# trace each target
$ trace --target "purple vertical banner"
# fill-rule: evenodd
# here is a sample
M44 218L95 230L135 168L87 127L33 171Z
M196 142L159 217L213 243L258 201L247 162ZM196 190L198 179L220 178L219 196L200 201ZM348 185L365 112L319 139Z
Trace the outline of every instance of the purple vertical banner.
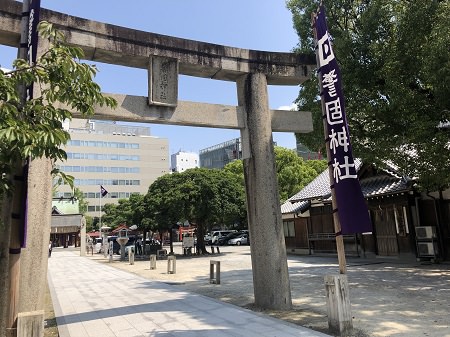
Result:
M342 234L350 234L368 232L372 232L372 226L367 207L358 179L352 153L349 130L345 112L344 99L341 81L341 76L337 61L334 55L327 27L324 6L321 5L314 21L317 37L317 63L322 90L321 95L324 119L326 119L326 138L329 143L330 153L329 163L332 167L333 179L330 183L335 192L335 198Z
M21 248L26 248L27 229L28 203L28 197L27 199L28 193L28 180L29 160L26 160L26 162L23 168L22 176L24 179L22 186L22 193L24 197L21 202L22 204L21 206L24 210L24 214L21 225L19 231L20 238Z
M34 64L36 62L38 45L38 37L37 26L39 22L40 10L40 6L41 0L30 0L29 17L28 21L27 44L27 59L30 65ZM33 83L27 87L27 99L33 99Z

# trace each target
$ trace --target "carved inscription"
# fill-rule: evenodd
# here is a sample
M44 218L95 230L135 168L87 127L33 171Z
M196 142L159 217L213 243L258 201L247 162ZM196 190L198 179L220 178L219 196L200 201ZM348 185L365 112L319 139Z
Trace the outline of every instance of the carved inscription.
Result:
M149 105L177 106L178 94L178 59L155 56L151 56L149 64Z

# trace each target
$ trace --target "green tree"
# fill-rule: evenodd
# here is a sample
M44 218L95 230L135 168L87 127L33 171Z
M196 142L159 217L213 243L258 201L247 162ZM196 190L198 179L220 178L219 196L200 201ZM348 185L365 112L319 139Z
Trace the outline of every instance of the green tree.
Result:
M177 189L183 180L179 173L173 173L175 174L165 175L160 177L153 182L144 198L145 210L145 218L150 220L148 224L152 226L152 230L157 231L161 234L166 230L171 231L173 225L182 220L185 219L181 203L181 195L179 195L180 191Z
M309 160L305 162L305 165L311 168L315 171L315 174L316 176L322 173L328 167L327 165L327 161L325 160Z
M103 205L102 210L102 215L101 219L102 225L107 225L113 229L121 224L127 224L128 214L128 204L127 199L119 199L117 204L108 203Z
M297 193L305 186L317 176L316 171L311 167L305 164L304 160L294 150L290 150L280 147L275 147L275 160L280 197L280 201L283 202L293 195Z
M95 105L115 107L117 103L111 98L103 96L99 87L93 80L97 71L94 66L79 62L83 55L81 48L68 46L64 42L62 34L53 29L52 25L43 21L39 25L39 32L41 36L48 39L51 47L31 66L26 60L18 59L13 62L14 69L10 71L0 70L0 162L1 173L0 188L1 193L9 191L11 184L9 177L14 163L30 158L46 157L53 160L66 160L66 153L61 147L66 144L70 137L69 133L62 128L63 121L72 117L71 110L80 111L85 117L93 115ZM32 100L22 101L18 88L22 85L28 86L34 83L39 92ZM61 103L69 108L55 108L56 103Z
M246 217L245 198L243 186L236 175L222 170L211 169L191 169L184 172L161 176L150 186L145 201L151 214L161 229L171 229L174 224L186 220L197 225L197 240L202 253L207 253L203 239L207 228L213 224L233 224L237 221L245 221Z
M79 206L79 212L84 215L87 211L88 207L88 202L84 199L84 195L82 191L78 188L74 188L74 197L78 200Z
M397 165L403 174L418 177L423 188L430 190L442 190L450 185L450 174L449 128L439 127L450 121L450 102L448 94L450 86L450 73L449 26L450 6L448 1L390 1L386 0L358 1L331 0L326 2L328 29L333 39L333 48L342 72L344 94L354 154L365 161L379 163L388 160ZM297 103L299 109L313 111L314 130L312 134L296 135L300 141L314 150L323 150L323 128L317 80L315 76L301 86ZM298 49L303 52L314 52L311 25L311 15L318 7L320 1L290 0L286 3L293 15L293 20L300 39Z
M290 150L285 148L276 146L275 149L275 163L280 197L280 201L283 202L293 195L297 193L310 182L327 167L325 160L312 160L304 161L294 150ZM238 177L242 184L244 184L244 178L242 160L237 160L227 164L224 168L224 170L232 173Z
M243 166L243 161L241 160L235 160L225 165L224 170L234 174L238 177L241 182L243 186L245 186L245 182Z
M79 62L84 56L80 48L68 46L64 42L62 34L53 29L52 25L42 21L38 27L40 36L49 41L49 49L45 52L31 65L24 59L15 60L11 71L0 70L0 196L2 203L2 218L0 224L2 235L0 239L0 314L0 327L3 332L6 313L11 299L8 295L9 278L13 277L9 270L9 248L18 248L18 221L13 222L9 214L13 204L22 202L22 192L15 188L14 176L22 176L26 161L44 157L53 161L66 159L66 152L61 148L71 136L62 127L63 120L72 118L71 111L77 110L87 117L93 114L95 105L117 106L115 100L103 96L99 87L93 80L96 73L96 67ZM34 82L34 95L32 99L24 100L22 87L30 85ZM56 106L67 106L67 108L56 108ZM26 216L21 214L22 219Z
M91 231L95 230L94 223L94 218L91 216L89 216L85 215L86 225L86 230L87 232L91 232Z
M152 218L147 218L147 207L145 204L144 195L133 193L129 199L120 199L117 204L105 204L103 209L104 213L102 217L102 222L111 226L112 227L116 227L121 224L125 224L129 226L136 225L139 231L147 232L155 230L154 222Z
M145 216L145 206L144 201L145 195L135 193L130 196L128 200L131 209L129 215L130 213L130 217L128 223L133 225L137 225L140 230L149 230L152 228L147 228L150 224L148 219Z

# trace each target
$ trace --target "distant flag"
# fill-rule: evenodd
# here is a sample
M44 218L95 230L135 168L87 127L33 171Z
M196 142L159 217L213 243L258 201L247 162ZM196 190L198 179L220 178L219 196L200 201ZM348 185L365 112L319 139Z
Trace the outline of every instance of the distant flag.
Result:
M329 145L329 163L332 167L333 177L330 187L335 190L335 200L338 214L342 234L350 234L368 232L372 232L372 226L367 207L361 189L357 175L350 142L350 135L346 118L340 70L333 52L325 16L325 7L321 5L313 20L317 41L316 57L320 83L323 115L326 132L325 138Z
M108 192L103 186L99 186L101 187L101 196L103 197L107 195L108 193Z

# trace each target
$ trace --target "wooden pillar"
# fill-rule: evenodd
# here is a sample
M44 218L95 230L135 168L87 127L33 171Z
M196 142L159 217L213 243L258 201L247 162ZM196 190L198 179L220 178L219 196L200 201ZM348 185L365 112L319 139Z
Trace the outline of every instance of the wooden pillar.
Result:
M244 167L249 229L251 241L251 250L255 303L259 307L267 309L284 310L289 310L292 306L287 260L276 173L271 123L271 118L268 100L266 75L259 73L243 75L237 82L239 106L243 107L247 127L241 131L243 149Z
M21 162L17 162L17 165L14 171L14 194L10 201L11 201L10 215L9 223L10 227L9 254L9 273L8 271L9 281L6 288L10 290L7 295L6 330L6 336L9 337L17 336L17 317L19 305L20 262L21 254L21 228L23 224L25 213L23 209L24 203L25 191L22 190L25 186L25 179L26 179ZM9 198L5 198L7 203Z

